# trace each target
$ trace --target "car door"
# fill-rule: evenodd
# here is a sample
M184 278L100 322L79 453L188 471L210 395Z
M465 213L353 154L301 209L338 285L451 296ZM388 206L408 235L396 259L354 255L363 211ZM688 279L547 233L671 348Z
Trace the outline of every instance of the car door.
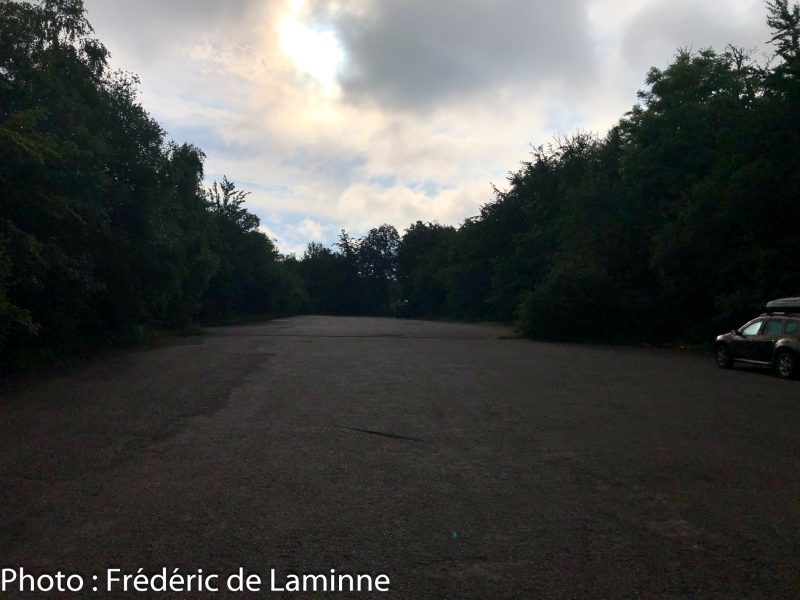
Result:
M755 343L765 319L757 319L746 324L734 334L732 341L735 357L741 360L757 360L756 357Z
M784 325L784 319L776 318L768 318L765 322L758 335L751 340L753 346L754 356L753 360L764 362L772 362L774 351L776 343L782 336Z
M786 322L784 330L784 336L797 337L800 332L800 320L788 319Z

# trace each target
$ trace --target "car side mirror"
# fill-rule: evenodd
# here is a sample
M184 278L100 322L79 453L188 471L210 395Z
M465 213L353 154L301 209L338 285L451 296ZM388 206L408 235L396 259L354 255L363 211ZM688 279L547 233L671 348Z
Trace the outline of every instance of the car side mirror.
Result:
M738 335L738 331L734 329L735 330L731 330L731 335L734 336Z

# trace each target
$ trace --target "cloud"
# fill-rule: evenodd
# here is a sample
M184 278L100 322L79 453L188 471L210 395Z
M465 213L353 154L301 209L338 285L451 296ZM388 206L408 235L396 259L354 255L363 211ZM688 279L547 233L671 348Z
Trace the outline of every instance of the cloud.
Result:
M310 242L323 242L329 244L339 230L333 223L321 223L309 218L305 218L297 222L279 222L277 228L281 233L276 233L272 226L262 224L260 230L276 242L281 252L285 254L294 254L301 257Z
M465 95L482 94L488 89L511 87L531 88L543 82L560 82L565 85L578 86L592 76L594 60L587 31L587 19L583 0L563 0L559 2L532 2L528 0L504 0L493 2L478 0L376 0L356 3L357 10L348 10L348 4L329 15L348 57L341 79L346 96L355 101L368 100L402 110L433 107L462 100Z
M126 0L111 2L103 0L85 0L91 22L100 36L113 52L123 54L126 62L145 63L174 61L177 57L169 49L182 48L195 42L202 37L235 39L250 28L254 20L260 20L260 15L263 11L263 3L256 0L227 0L223 2L216 0ZM113 38L109 39L105 32L113 32Z
M357 236L386 221L401 230L416 219L458 224L492 198L490 183L503 187L506 173L528 157L530 146L546 143L556 134L583 128L603 132L633 105L649 66L668 66L678 47L762 46L769 37L762 0L731 0L723 5L711 0L564 0L556 3L527 0L177 0L86 0L90 20L112 53L114 66L137 72L142 78L142 103L176 140L198 144L207 155L206 176L211 181L225 175L251 193L247 202L283 251L301 252L309 240L331 243L342 226Z
M305 218L295 227L295 231L308 240L319 240L323 238L323 228L321 224L309 218Z
M393 224L401 229L418 220L429 221L437 221L443 224L459 224L464 218L491 197L491 187L487 181L470 181L453 188L444 189L434 194L429 194L424 190L401 185L389 187L367 184L354 184L343 193L337 202L335 212L341 221L352 223L360 231L385 223Z
M766 22L765 3L761 0L745 0L723 4L690 0L674 0L669 3L652 3L636 15L621 38L620 50L633 68L640 69L652 66L665 67L673 58L678 48L686 48L697 50L710 47L720 51L730 44L748 49L758 47L765 51L766 42L771 38Z

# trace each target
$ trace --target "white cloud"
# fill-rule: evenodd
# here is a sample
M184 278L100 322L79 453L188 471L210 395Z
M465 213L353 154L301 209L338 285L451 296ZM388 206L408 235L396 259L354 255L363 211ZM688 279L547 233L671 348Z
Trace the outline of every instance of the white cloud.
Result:
M227 176L252 194L247 201L283 251L302 251L308 241L332 242L341 226L357 234L387 221L401 230L417 218L456 225L491 199L490 181L503 188L505 174L528 157L529 147L580 127L603 132L631 107L649 66L667 66L678 46L721 47L728 42L749 47L769 40L762 0L732 0L724 5L708 0L570 0L558 3L476 0L274 0L175 0L167 3L154 0L86 0L90 20L114 56L114 64L141 75L143 104L177 141L195 143L207 153L206 177Z
M343 193L336 205L336 214L342 223L348 223L353 230L360 231L385 223L393 224L400 230L417 220L428 221L437 221L443 224L459 224L465 216L474 213L476 209L490 198L491 190L488 181L472 181L463 183L457 187L443 190L434 195L429 195L422 190L400 185L386 188L378 185L354 184Z
M322 239L324 234L322 225L314 220L305 217L299 224L295 226L294 230L305 238L311 241L318 241Z

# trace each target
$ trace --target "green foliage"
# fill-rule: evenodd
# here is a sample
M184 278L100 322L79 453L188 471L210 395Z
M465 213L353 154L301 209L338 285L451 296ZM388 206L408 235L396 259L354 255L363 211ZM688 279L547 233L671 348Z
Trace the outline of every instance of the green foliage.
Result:
M304 298L297 279L279 258L271 241L258 231L258 218L242 206L246 195L226 179L207 192L202 188L204 154L193 146L165 142L164 132L137 101L137 78L128 74L108 70L106 48L93 37L81 0L46 0L36 3L0 1L0 186L8 192L0 195L0 371L20 367L41 358L88 349L104 343L136 338L149 328L180 328L199 318L225 319L240 314L283 312L301 306Z
M800 7L796 4L789 5L788 0L773 0L767 2L768 14L767 23L773 30L774 34L770 41L776 44L776 52L782 59L788 63L795 61L800 53Z
M141 335L146 329L183 327L196 320L227 321L244 316L307 311L336 314L386 314L397 297L409 298L414 315L516 321L521 332L545 339L628 341L704 338L750 317L765 299L800 294L800 201L800 7L785 0L766 3L776 56L764 66L739 49L680 51L669 66L650 70L638 103L603 138L581 131L534 150L530 160L508 176L508 186L458 228L417 221L400 236L393 226L384 224L355 239L343 231L333 249L312 242L300 260L281 256L244 204L248 194L226 178L203 189L203 151L191 145L166 142L164 132L137 101L137 78L108 70L108 51L93 37L80 0L45 0L33 3L0 0L0 185L6 192L0 196L0 370Z
M370 230L364 238L354 238L342 229L334 251L314 242L310 243L299 266L299 271L308 292L310 312L326 314L388 314L392 298L397 289L397 261L400 236L393 226L385 224Z
M208 202L211 211L217 214L223 221L244 232L256 231L261 223L257 216L249 212L243 206L245 200L249 193L241 190L237 190L235 184L223 176L223 180L219 185L214 181L212 188L207 192Z
M360 311L360 302L358 297L357 274L355 263L346 252L335 252L317 243L311 242L299 264L299 272L310 300L309 311L319 314L354 314ZM351 246L348 238L345 248L349 250Z
M532 159L508 177L509 186L457 230L418 222L408 227L397 251L397 281L404 297L411 299L418 314L465 319L514 319L523 333L545 339L622 341L703 340L752 316L768 298L800 294L800 201L800 110L800 7L783 0L767 2L768 22L774 32L775 58L766 65L757 64L746 51L729 46L724 52L680 50L668 68L650 70L638 104L603 138L584 132L558 138L551 146L534 148ZM345 257L357 252L358 246L339 245Z
M518 328L521 333L543 340L599 340L612 341L625 339L628 333L626 320L623 315L627 312L622 304L617 283L603 269L601 265L574 256L574 262L559 262L544 281L532 291L526 293L518 308Z
M447 270L449 250L455 235L455 228L418 221L406 229L398 249L398 280L400 287L400 295L410 301L416 314L430 316L444 315L447 298Z

